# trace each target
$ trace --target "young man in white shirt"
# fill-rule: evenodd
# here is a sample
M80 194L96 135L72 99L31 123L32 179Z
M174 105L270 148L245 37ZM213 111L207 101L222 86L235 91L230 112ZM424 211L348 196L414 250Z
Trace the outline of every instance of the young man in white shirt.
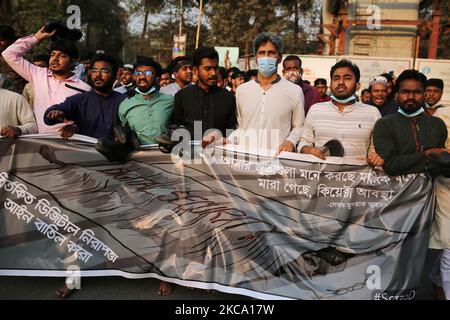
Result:
M231 142L257 152L261 149L294 152L300 137L304 119L304 99L303 92L294 84L280 77L277 73L277 65L282 62L283 46L282 39L271 33L263 32L254 39L254 50L258 67L258 75L256 79L243 84L238 87L236 93L238 129L228 138Z

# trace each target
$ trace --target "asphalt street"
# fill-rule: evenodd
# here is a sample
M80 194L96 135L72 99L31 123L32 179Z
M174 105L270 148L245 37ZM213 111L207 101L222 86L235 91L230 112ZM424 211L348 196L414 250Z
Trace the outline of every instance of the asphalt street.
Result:
M81 286L81 290L77 290L70 298L72 300L248 300L252 298L244 296L228 294L219 292L213 293L198 289L190 289L179 286L174 286L174 291L171 295L164 297L157 295L157 291L159 286L159 280L155 279L147 279L131 280L119 277L104 277L100 278L83 278ZM20 300L55 300L60 299L53 292L62 285L64 280L60 278L15 277L0 277L0 299L3 300L15 299ZM434 300L434 294L429 277L431 269L438 252L435 250L429 250L423 272L421 281L421 285L417 295L417 300Z

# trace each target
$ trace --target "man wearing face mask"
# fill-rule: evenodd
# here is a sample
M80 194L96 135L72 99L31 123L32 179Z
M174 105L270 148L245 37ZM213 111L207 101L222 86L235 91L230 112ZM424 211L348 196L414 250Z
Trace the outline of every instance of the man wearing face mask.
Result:
M374 129L374 143L376 151L384 160L384 169L387 174L392 175L400 175L425 172L427 169L428 158L438 156L445 151L445 144L447 137L447 129L445 124L442 120L427 114L424 109L425 105L424 98L424 94L427 80L425 75L415 70L406 70L398 77L395 88L398 94L398 100L400 107L397 113L384 117L377 122Z
M104 55L98 55L93 57L92 62L92 69L90 69L88 80L94 90L67 98L63 103L51 107L44 113L44 120L45 124L51 126L60 123L64 124L60 132L62 138L67 139L71 137L76 133L87 136L99 139L113 139L113 128L116 122L119 105L127 97L113 90L113 85L117 71L118 65L114 58ZM68 125L68 121L73 122Z
M151 144L156 144L155 137L161 134L166 128L173 111L173 105L174 101L173 97L157 91L157 81L161 73L162 69L159 63L148 57L139 57L135 65L134 76L134 80L136 84L135 95L131 98L124 101L119 108L119 118L123 126L127 124L136 133L140 144L146 145Z
M284 46L281 38L271 33L263 32L254 39L254 50L258 67L258 75L256 79L243 84L237 88L236 94L237 108L237 116L239 129L234 132L229 139L233 143L238 144L249 150L256 152L260 149L294 152L300 137L304 119L304 95L297 85L280 77L277 73L277 66L281 62Z
M306 83L302 79L303 74L302 61L298 56L294 55L290 55L285 58L283 62L283 74L285 79L300 86L302 90L304 95L305 105L305 114L306 116L311 106L316 103L320 102L320 97L318 92L316 88Z
M328 141L337 139L342 143L344 150L344 156L348 158L365 159L370 165L377 166L382 165L383 161L376 153L371 143L371 139L373 128L376 122L381 116L378 110L374 107L357 102L356 103L355 94L360 85L360 71L358 67L349 60L341 60L331 68L330 76L331 80L330 89L332 93L331 97L332 101L315 104L310 110L306 118L300 142L298 148L299 152L313 155L325 161L325 156L322 148Z

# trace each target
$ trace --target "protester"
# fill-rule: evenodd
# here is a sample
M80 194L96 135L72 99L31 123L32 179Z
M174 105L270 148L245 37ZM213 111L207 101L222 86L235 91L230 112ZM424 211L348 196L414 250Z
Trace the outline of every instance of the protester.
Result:
M72 71L73 66L78 56L78 50L74 43L66 40L58 40L51 43L50 65L49 69L36 66L24 59L23 55L33 48L42 41L49 39L55 34L56 30L51 33L45 32L43 26L38 32L33 35L19 39L13 44L3 51L2 55L6 62L21 76L32 84L35 95L34 109L39 133L57 133L65 124L58 124L53 126L49 126L44 123L44 114L48 107L63 102L67 97L91 90L91 87L77 78Z
M192 63L185 58L184 60L180 59L174 64L172 68L173 72L172 72L175 79L175 82L164 87L160 91L165 94L173 96L179 91L188 86L192 84L193 75L192 70Z
M161 75L160 79L159 80L159 87L162 88L169 85L173 83L172 78L171 72L167 69L163 69Z
M238 130L228 139L232 142L251 149L264 149L293 152L300 138L304 117L304 98L302 90L296 85L280 77L277 73L277 66L281 62L284 46L281 38L271 33L263 32L254 39L254 48L255 56L258 67L258 76L256 80L245 83L238 87L236 94L237 108Z
M193 68L194 74L198 77L198 81L195 85L189 86L175 95L175 107L171 123L177 126L184 126L189 132L192 140L203 140L203 136L205 132L211 129L217 129L225 138L227 130L234 130L236 123L236 105L234 96L225 89L217 87L218 68L219 58L217 51L213 48L207 47L201 47L194 52L193 59ZM199 132L194 131L196 121L199 121Z
M217 75L217 86L220 88L226 88L228 84L227 71L224 67L219 67Z
M428 114L433 115L440 108L445 106L439 103L442 97L444 88L444 82L440 79L433 79L428 79L425 91L425 109Z
M393 73L394 72L390 72L388 73L384 73L379 76L381 76L387 79L387 94L388 94L387 98L387 102L390 103L392 102L390 101L396 101L397 97L396 98L395 81Z
M398 109L398 104L393 100L388 100L388 86L387 88L388 81L385 77L381 76L377 76L379 77L374 77L369 80L370 100L371 98L370 104L376 107L380 112L382 117L392 114L396 113Z
M241 71L237 72L234 72L231 78L232 80L232 88L230 92L235 95L238 87L245 82L244 77L245 77L245 73Z
M387 174L392 175L402 175L414 173L421 173L427 171L427 163L430 157L438 156L440 153L445 152L445 142L447 138L447 130L444 122L440 119L428 115L424 109L425 105L424 94L427 79L423 74L415 70L406 70L398 77L395 88L398 95L399 109L397 113L384 117L377 122L374 129L374 144L376 151L384 160L384 169Z
M302 78L303 74L302 61L298 56L294 55L290 55L284 59L283 64L283 75L287 80L300 86L303 92L305 103L304 101L305 115L306 115L312 105L320 101L319 92L318 94L317 90L304 80Z
M8 64L0 55L0 87L17 93L22 93L27 81L18 75ZM16 35L14 30L11 26L7 25L0 25L0 54L13 43L14 43L16 39Z
M229 91L233 90L232 89L232 77L233 73L238 72L240 72L240 69L236 67L230 67L227 71L227 84L226 89Z
M65 124L62 128L60 132L63 139L70 139L75 133L99 139L113 139L113 130L117 117L119 105L127 97L117 92L113 91L113 85L118 68L118 64L112 57L104 55L98 55L93 57L92 62L92 67L89 74L89 82L93 89L92 91L69 97L62 103L51 107L44 113L44 123L50 126L61 123ZM70 125L65 123L70 121Z
M437 289L437 299L443 299L450 300L450 202L448 201L450 197L450 176L439 175L435 180L436 207L435 216L432 227L430 237L429 248L442 250L441 254L437 258L433 267L430 277ZM440 99L439 95L442 82L436 81L441 79L429 79L427 83L427 89L432 88L431 84L436 85L428 92L429 96L425 95L427 103L433 106L437 104ZM430 108L435 111L434 116L444 121L448 132L450 132L450 107L442 107L438 108ZM450 135L448 135L445 145L447 152L450 152Z
M316 88L319 97L317 102L326 102L331 100L327 93L328 89L328 87L327 80L323 78L319 78L314 81L314 87Z
M258 74L258 70L256 69L252 69L246 72L245 73L244 78L244 82L248 82L257 78Z
M344 149L344 156L350 158L365 159L370 165L379 166L383 164L383 160L377 155L371 142L372 133L375 123L380 117L379 111L375 108L355 101L355 94L360 86L360 71L358 67L349 60L341 60L331 68L330 76L331 80L330 88L332 93L331 97L332 101L315 104L310 110L306 118L298 148L299 152L313 155L323 160L326 159L322 147L331 140L336 140L340 141Z
M116 91L123 94L126 94L131 91L134 91L135 87L136 87L134 81L133 76L134 66L130 64L124 64L122 68L122 72L120 77L120 81L116 86L114 89Z
M45 68L49 68L49 64L50 56L46 55L35 55L33 59L33 64L39 67ZM34 104L34 94L33 87L31 83L27 83L27 84L24 88L22 94L26 99L32 108L33 108Z
M10 138L15 138L24 135L37 133L37 127L31 107L27 102L24 97L16 93L0 88L0 135Z
M140 144L144 145L157 144L155 137L161 134L167 128L169 120L173 112L174 99L169 95L158 92L157 80L162 70L160 64L147 57L140 57L135 64L134 78L137 86L135 90L136 94L131 98L126 100L120 105L119 112L120 121L123 125L127 125L136 133Z
M364 104L371 104L371 94L369 89L363 89L361 92L361 96L360 101Z

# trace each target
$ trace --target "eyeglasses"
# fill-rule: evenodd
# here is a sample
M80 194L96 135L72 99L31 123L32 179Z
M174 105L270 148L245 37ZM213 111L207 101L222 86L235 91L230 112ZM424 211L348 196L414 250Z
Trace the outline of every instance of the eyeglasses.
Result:
M143 75L147 76L151 76L155 73L153 71L149 70L145 71L136 71L134 72L134 76L139 76Z
M91 73L96 74L101 73L102 75L106 75L111 73L112 71L108 69L103 68L101 69L97 69L95 68L90 70Z

